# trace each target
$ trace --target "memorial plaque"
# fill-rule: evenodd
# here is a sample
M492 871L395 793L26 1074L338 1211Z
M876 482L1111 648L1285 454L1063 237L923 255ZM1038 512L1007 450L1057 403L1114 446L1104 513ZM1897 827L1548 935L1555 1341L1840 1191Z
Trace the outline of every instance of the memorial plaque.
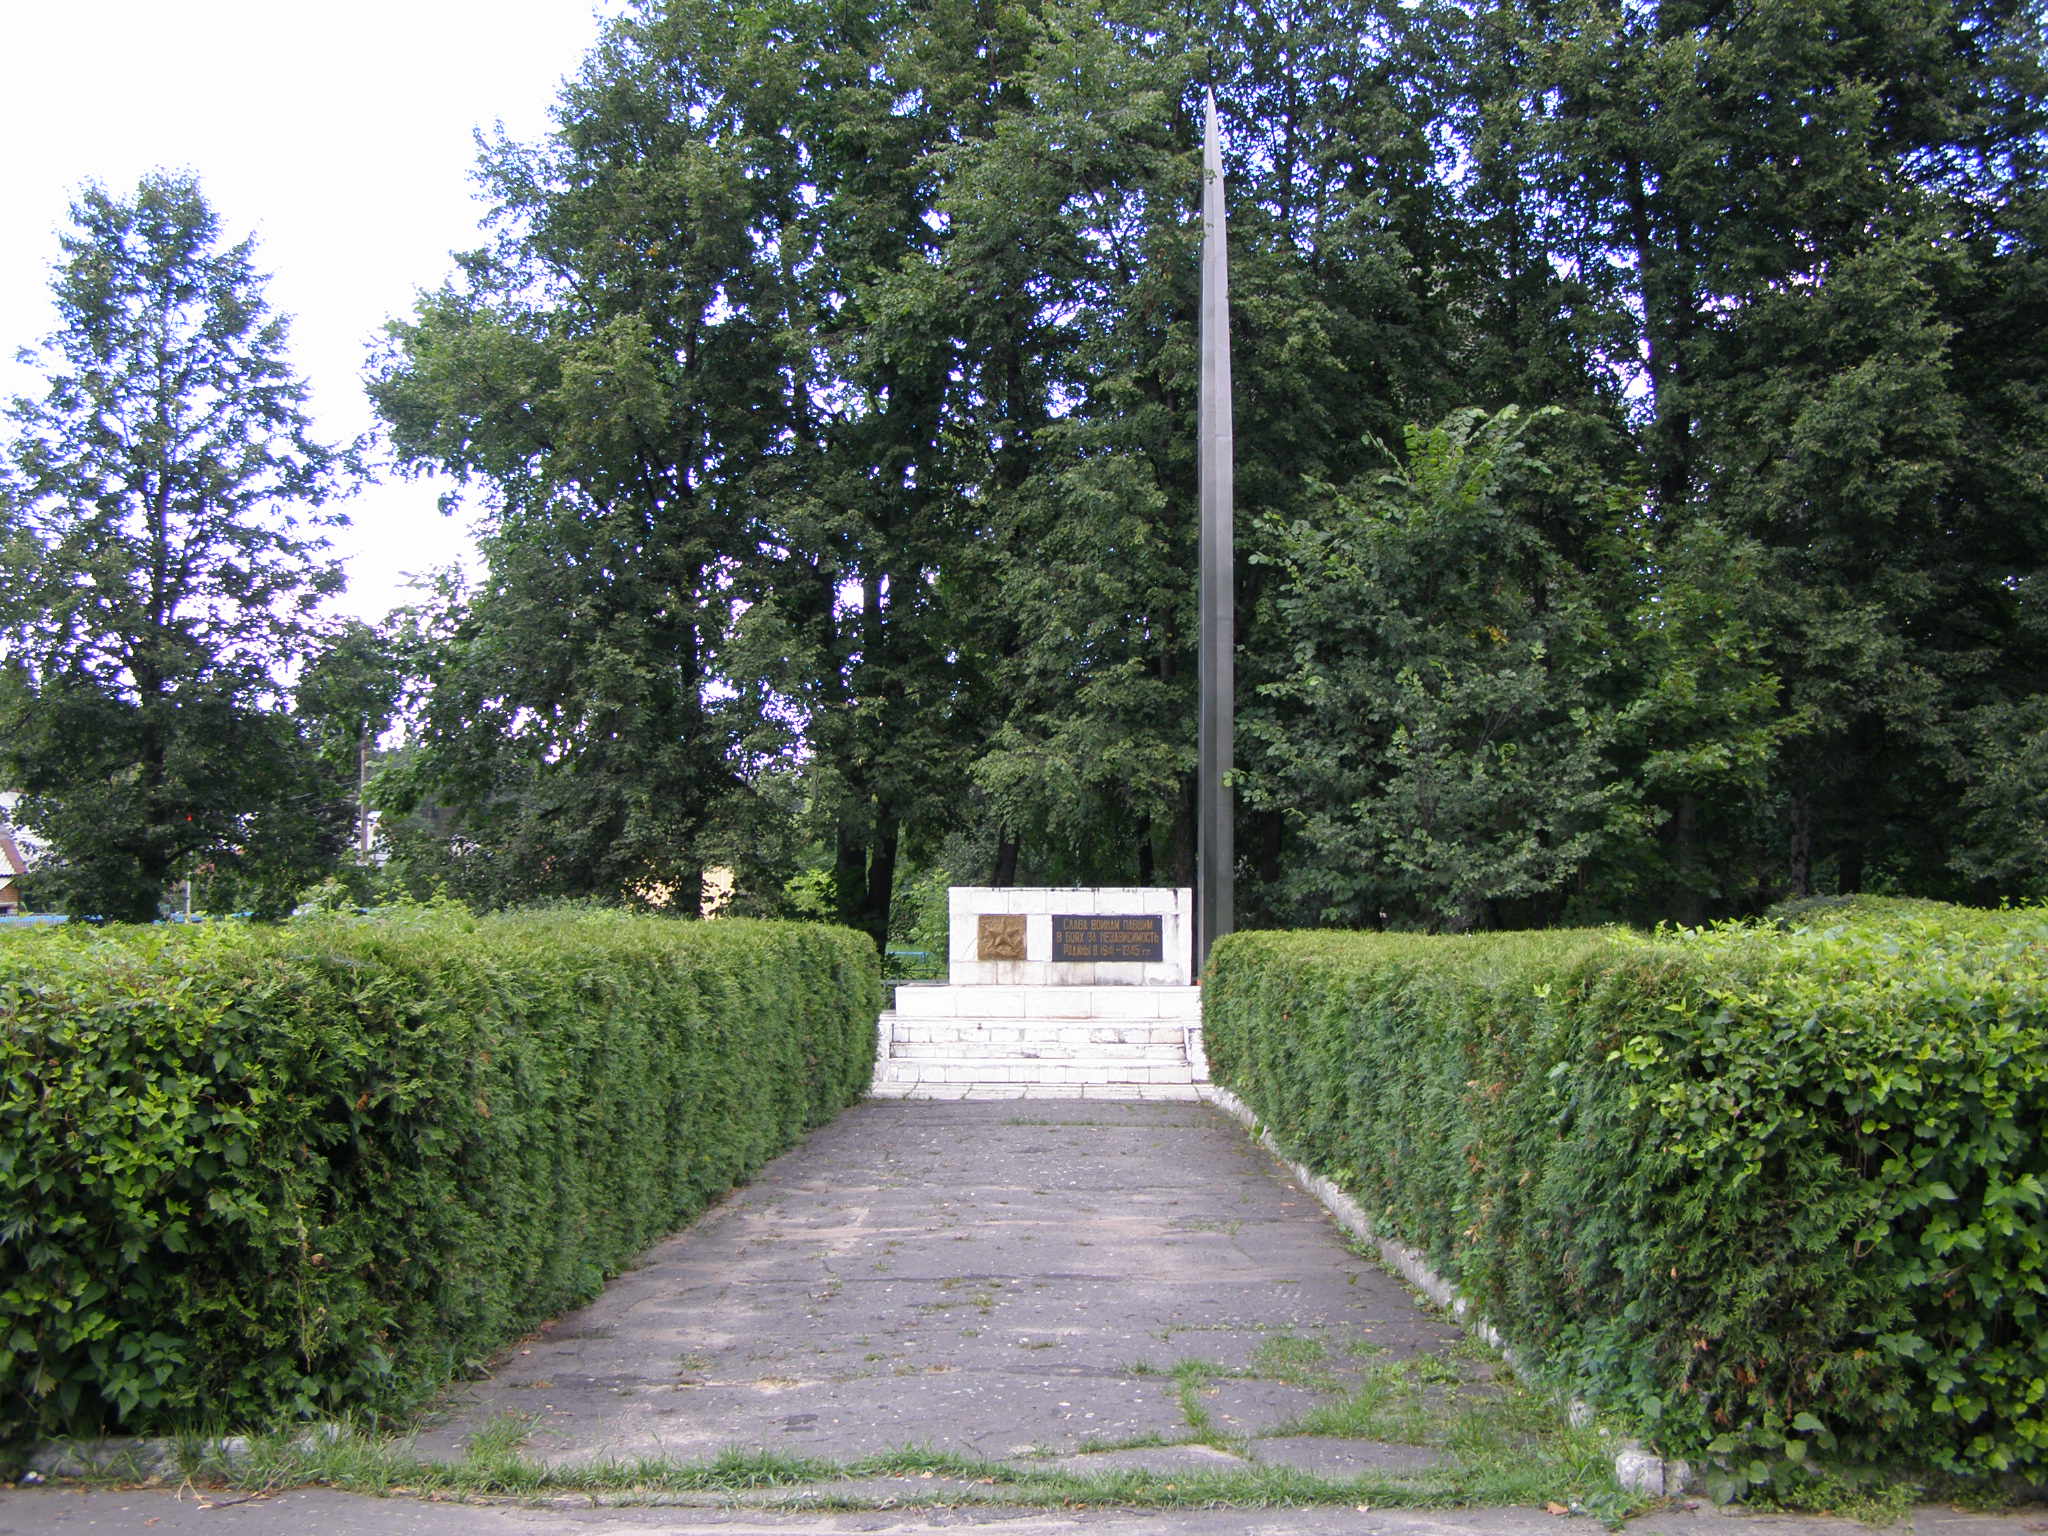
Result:
M977 939L977 960L981 962L1004 961L1023 961L1026 957L1026 918L1020 914L983 914L978 918Z
M1056 915L1052 917L1052 958L1055 962L1072 961L1155 963L1163 961L1163 918L1158 915Z

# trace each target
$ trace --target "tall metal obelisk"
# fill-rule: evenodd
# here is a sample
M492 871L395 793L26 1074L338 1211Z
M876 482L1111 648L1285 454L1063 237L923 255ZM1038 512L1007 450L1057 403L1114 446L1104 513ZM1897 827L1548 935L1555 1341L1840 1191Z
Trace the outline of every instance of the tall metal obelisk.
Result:
M1233 794L1227 782L1233 766L1234 698L1234 617L1233 444L1225 224L1220 138L1213 92L1205 91L1200 320L1199 456L1200 590L1199 690L1200 696L1197 813L1196 966L1204 967L1212 944L1234 929Z

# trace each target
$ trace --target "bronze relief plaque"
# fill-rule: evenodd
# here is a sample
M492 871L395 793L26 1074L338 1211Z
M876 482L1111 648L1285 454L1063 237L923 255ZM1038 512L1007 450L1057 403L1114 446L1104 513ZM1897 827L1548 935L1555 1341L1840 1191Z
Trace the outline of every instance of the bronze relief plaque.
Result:
M1002 961L1023 961L1026 956L1026 917L1021 914L983 914L978 917L977 958L981 962Z

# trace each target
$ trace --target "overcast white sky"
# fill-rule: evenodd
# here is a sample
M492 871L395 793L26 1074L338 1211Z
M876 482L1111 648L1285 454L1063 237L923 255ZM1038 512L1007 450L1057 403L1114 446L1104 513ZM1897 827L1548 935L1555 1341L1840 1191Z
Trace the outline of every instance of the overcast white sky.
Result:
M53 329L47 280L72 195L88 179L125 193L152 167L194 170L231 239L254 232L272 304L293 317L292 361L313 386L316 421L329 441L348 440L372 425L359 380L366 349L387 318L407 312L416 289L436 286L450 270L449 252L478 244L473 130L500 122L522 139L542 134L558 87L595 38L604 0L354 0L348 5L302 5L283 0L0 0L0 399L37 391L37 376L15 365L15 352ZM435 511L436 486L389 477L348 506L354 526L335 537L351 572L346 611L374 619L405 598L403 574L449 563L469 546L464 525Z

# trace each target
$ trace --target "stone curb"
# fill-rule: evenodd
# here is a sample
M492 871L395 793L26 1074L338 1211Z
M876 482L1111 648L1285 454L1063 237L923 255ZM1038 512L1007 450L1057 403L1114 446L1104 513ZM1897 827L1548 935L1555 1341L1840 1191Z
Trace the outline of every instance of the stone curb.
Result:
M1212 1083L1204 1085L1203 1096L1243 1124L1260 1145L1347 1230L1377 1251L1382 1260L1436 1305L1502 1354L1517 1374L1526 1375L1520 1352L1451 1284L1436 1272L1420 1251L1377 1232L1361 1205L1333 1182L1291 1158L1253 1111L1228 1089ZM1615 1480L1628 1492L1651 1497L1674 1496L1693 1486L1693 1470L1688 1461L1664 1458L1633 1441L1624 1443L1613 1458ZM1567 1407L1573 1426L1582 1427L1594 1417L1590 1405L1575 1399Z

